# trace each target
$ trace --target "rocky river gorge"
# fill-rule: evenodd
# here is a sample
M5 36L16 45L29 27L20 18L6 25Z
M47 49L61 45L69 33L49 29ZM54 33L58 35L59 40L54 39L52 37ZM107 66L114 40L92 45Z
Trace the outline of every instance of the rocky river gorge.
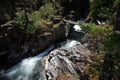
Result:
M92 54L91 53L85 46L86 45L82 45L77 39L81 37L82 36L78 34L82 34L80 26L76 26L78 27L72 27L75 29L70 33L72 33L70 37L66 41L58 43L57 42L58 47L56 49L54 44L52 45L47 49L41 53L33 57L29 57L25 59L24 59L19 63L13 67L4 71L1 71L2 76L0 78L2 80L79 80L80 78L80 76L84 75L84 70L85 66L91 63L92 62L91 57ZM76 30L79 29L80 29L80 30ZM73 36L73 40L72 38Z
M120 0L63 0L3 0L0 4L0 80L120 80L120 40Z

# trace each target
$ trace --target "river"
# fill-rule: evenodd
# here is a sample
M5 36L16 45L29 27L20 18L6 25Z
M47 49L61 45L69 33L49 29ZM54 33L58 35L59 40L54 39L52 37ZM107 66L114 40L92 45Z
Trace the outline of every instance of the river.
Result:
M42 61L43 57L44 57L49 54L50 51L53 50L55 45L54 44L52 45L47 49L44 51L33 57L31 57L24 59L19 63L11 68L4 71L3 72L4 76L3 74L3 78L0 79L1 80L46 80L45 76L42 74L45 74L44 69L44 65L42 63L43 59ZM73 26L74 30L71 32L70 37L65 41L57 44L62 45L59 47L72 47L76 45L81 45L81 43L79 41L81 37L81 35L83 35L83 32L82 34L81 30L80 26L76 25Z

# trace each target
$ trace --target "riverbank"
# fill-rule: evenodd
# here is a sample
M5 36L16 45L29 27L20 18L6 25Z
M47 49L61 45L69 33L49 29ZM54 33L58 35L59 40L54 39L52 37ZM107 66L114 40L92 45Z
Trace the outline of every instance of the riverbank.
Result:
M54 43L58 41L65 40L67 36L65 35L69 32L66 31L69 31L69 27L65 27L65 25L64 24L60 24L56 27L51 28L51 30L43 32L44 33L36 33L38 34L33 37L29 37L28 40L29 41L23 41L26 36L23 34L15 34L15 32L14 33L12 32L14 29L14 28L9 30L9 34L7 33L8 35L4 38L6 38L13 34L13 37L10 38L11 40L6 41L6 42L4 41L6 45L7 45L11 46L7 48L9 49L6 48L5 51L4 51L0 53L4 53L0 55L0 67L1 69L10 67L11 66L17 63L23 59L27 57L34 56L48 48L48 46L49 46ZM14 41L12 41L12 38L14 38L14 35L16 35L16 40ZM1 41L3 41L2 39L1 37ZM6 28L7 29L10 27ZM9 41L11 42L8 42Z

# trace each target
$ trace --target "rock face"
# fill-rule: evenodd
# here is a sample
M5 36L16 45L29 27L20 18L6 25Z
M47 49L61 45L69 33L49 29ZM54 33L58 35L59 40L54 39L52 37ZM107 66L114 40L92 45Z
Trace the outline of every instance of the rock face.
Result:
M49 54L41 59L40 60L36 58L30 58L26 59L21 63L22 65L17 68L19 69L15 69L9 73L4 75L3 73L2 77L0 74L0 79L5 80L11 80L15 79L19 80L23 79L24 80L85 80L86 79L85 74L86 76L86 71L89 72L89 69L86 68L87 66L92 64L93 60L92 61L93 54L91 54L91 52L82 45L78 44L76 44L76 45L68 47L66 47L58 48L54 50ZM18 70L17 72L15 71ZM27 65L27 69L26 67ZM85 79L84 78L85 76Z
M91 54L89 50L84 47L80 45L76 45L78 46L67 48L60 48L53 51L46 57L48 58L45 58L45 66L46 76L47 80L78 80L82 78L82 75L84 75L84 69L86 65L91 63L93 61L90 58L92 54Z
M66 39L66 28L67 29L69 29L63 26L65 25L61 24L59 27L55 28L54 27L52 31L51 29L51 31L38 34L37 35L36 37L31 39L32 38L28 38L27 42L26 40L26 36L23 34L19 34L21 33L19 29L17 33L16 29L15 31L13 27L10 27L10 29L6 28L8 27L3 27L7 29L3 31L6 31L1 34L2 37L0 37L0 46L2 46L0 50L0 69L2 68L6 68L11 66L22 60L22 59L26 57L33 56L48 48L48 46L49 46L55 42L56 41ZM0 28L1 31L4 28ZM6 34L7 35L2 35L2 34ZM67 30L68 31L70 30Z

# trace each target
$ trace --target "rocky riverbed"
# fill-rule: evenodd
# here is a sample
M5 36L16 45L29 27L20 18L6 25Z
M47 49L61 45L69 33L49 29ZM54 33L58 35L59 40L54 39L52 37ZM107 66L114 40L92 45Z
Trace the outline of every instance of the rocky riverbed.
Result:
M22 80L20 79L27 80L79 80L83 78L85 74L85 70L86 66L92 64L92 58L91 58L93 55L86 47L77 43L76 45L75 41L73 46L70 46L58 48L49 53L48 55L42 58L39 58L38 56L31 58L26 59L21 62L20 65L10 70L8 70L9 72L2 76L1 79L6 80Z
M57 47L51 47L44 51L45 52L40 53L37 55L33 57L29 57L24 59L19 63L13 67L4 71L1 71L0 75L1 73L0 79L5 80L85 80L91 78L92 71L96 70L95 69L94 67L100 63L98 63L99 61L102 62L100 60L98 61L99 57L99 54L98 56L95 54L91 53L91 52L88 48L88 43L84 42L84 44L80 43L79 39L78 38L81 38L81 35L78 35L82 32L81 31L77 32L74 31L75 29L73 28L74 34L80 33L77 35L71 35L71 38L66 40L63 42L57 43ZM84 37L83 39L88 39ZM72 38L73 36L73 40ZM76 38L74 38L75 36ZM75 39L77 40L74 40ZM96 79L96 76L95 77ZM97 77L98 79L98 76Z

